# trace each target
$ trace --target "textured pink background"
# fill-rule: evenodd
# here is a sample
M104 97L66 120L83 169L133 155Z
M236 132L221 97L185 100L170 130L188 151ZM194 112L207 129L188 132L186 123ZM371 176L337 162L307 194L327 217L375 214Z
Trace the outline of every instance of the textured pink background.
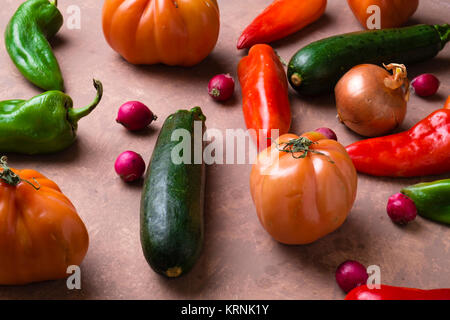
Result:
M387 198L404 186L421 181L432 181L435 177L419 179L391 179L360 176L357 200L349 218L339 230L313 244L304 246L284 246L273 241L259 224L249 193L249 165L215 165L207 167L206 228L204 251L197 265L187 276L174 280L167 280L153 273L142 255L139 238L139 207L141 184L126 185L114 174L113 163L119 153L128 149L141 153L146 161L150 158L159 129L166 116L178 109L200 105L206 114L208 128L245 128L241 107L241 94L238 86L234 99L225 104L217 104L210 99L206 91L207 82L214 74L226 72L236 76L237 64L244 52L236 52L235 43L243 29L271 0L219 0L221 12L221 29L219 41L213 53L198 66L186 69L162 66L139 67L128 64L109 48L103 37L101 29L101 0L61 0L59 5L67 19L66 9L70 4L81 6L81 30L70 30L64 25L53 44L65 78L67 90L77 107L89 103L95 94L90 80L94 77L104 81L105 95L98 109L80 122L78 142L67 150L55 155L34 157L9 155L10 163L17 168L36 168L58 183L66 195L72 200L86 224L90 235L90 248L82 267L82 290L68 291L64 281L54 281L18 287L0 287L0 299L38 298L55 299L338 299L345 297L334 281L334 269L346 259L356 259L367 265L377 264L381 267L382 282L386 284L425 288L450 287L450 229L420 218L403 229L391 223L385 212ZM338 33L360 30L360 26L343 0L330 0L325 15L317 22L294 35L272 44L286 61L300 48L312 41ZM300 133L324 126L333 128L344 145L361 139L337 122L333 96L303 99L291 92L293 119L291 132ZM442 105L450 90L450 45L435 59L410 68L410 77L426 72L437 74L442 83L438 94L426 100L413 95L402 129L406 129ZM132 134L114 122L118 107L127 100L140 100L149 105L160 118L152 128L142 133ZM26 81L12 64L0 40L0 99L29 98L40 92ZM423 0L411 23L445 23L450 15L450 3L446 0ZM3 0L0 15L0 34L20 1Z

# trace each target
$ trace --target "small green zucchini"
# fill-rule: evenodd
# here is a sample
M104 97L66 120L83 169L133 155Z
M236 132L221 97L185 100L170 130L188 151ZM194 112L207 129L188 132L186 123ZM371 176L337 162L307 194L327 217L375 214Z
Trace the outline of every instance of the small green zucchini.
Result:
M199 256L203 245L204 223L203 217L204 203L205 167L203 160L194 162L194 123L197 121L201 122L202 134L205 129L205 118L199 106L189 110L179 110L167 118L159 134L146 174L141 201L140 232L141 236L141 243L144 255L151 268L156 272L170 278L177 277L187 272L193 267ZM190 163L175 161L172 157L173 149L182 142L182 138L173 140L173 133L180 129L190 134ZM195 139L202 139L202 137L195 137ZM203 154L203 145L201 141L202 149Z
M365 63L377 64L377 65L393 63L407 64L419 62L434 58L450 39L450 28L449 24L441 25L425 25L421 24L409 27L355 32L334 36L311 43L297 52L291 59L288 65L288 79L292 87L301 94L308 95L313 95L325 92L332 92L339 79L354 66Z

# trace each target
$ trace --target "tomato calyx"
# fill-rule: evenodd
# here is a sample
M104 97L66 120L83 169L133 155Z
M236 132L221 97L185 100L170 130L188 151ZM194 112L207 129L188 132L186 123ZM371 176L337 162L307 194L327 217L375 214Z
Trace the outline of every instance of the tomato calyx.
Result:
M0 159L0 168L3 169L0 173L0 179L9 184L9 185L16 186L22 181L27 183L32 186L35 190L39 190L40 189L40 185L35 178L32 179L36 182L37 186L30 182L30 181L22 179L8 167L7 161L7 157L3 155Z
M329 162L334 164L334 161L327 155L321 152L311 148L311 146L318 143L311 140L306 137L298 137L300 138L290 140L286 142L279 143L275 141L276 148L281 152L291 153L292 157L296 159L302 159L307 157L308 153L312 153L322 155L328 158Z

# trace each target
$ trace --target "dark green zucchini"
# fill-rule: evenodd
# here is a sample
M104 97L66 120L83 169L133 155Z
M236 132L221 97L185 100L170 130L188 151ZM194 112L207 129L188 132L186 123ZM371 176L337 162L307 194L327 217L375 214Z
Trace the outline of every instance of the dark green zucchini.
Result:
M179 110L167 118L159 134L146 174L141 202L140 230L142 247L145 258L154 271L168 277L177 277L189 271L198 259L202 248L204 227L203 214L205 174L205 167L203 161L194 162L194 122L199 121L203 132L205 128L205 117L198 106L190 110ZM172 134L179 129L183 129L190 133L190 163L178 163L172 159L172 152L179 151L182 139L172 141ZM195 136L196 143L201 143L203 153L202 136Z
M365 63L378 64L400 63L405 65L422 61L435 57L450 39L450 26L446 24L440 26L422 25L400 28L364 31L344 34L331 37L314 42L298 51L291 59L288 66L288 79L292 87L301 94L310 95L333 91L337 82L348 70L357 65Z

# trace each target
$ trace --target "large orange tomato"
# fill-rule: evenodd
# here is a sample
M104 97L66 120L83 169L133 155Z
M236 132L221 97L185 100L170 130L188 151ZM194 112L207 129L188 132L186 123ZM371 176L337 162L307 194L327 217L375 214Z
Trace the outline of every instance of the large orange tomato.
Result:
M169 65L192 66L203 60L214 48L218 38L220 22L218 5L216 0L105 0L103 10L103 29L105 37L110 46L132 64L150 64L163 63Z
M280 136L276 142L259 154L258 158L251 171L250 184L252 196L260 222L265 229L273 238L282 243L289 244L305 244L313 242L337 229L345 220L353 205L356 196L357 184L357 174L354 166L344 147L336 141L328 139L320 133L310 132L299 137L293 134L287 134Z
M367 19L374 13L368 13L367 10L370 5L376 5L380 7L381 22L381 29L399 27L405 24L410 17L414 14L418 7L419 0L347 0L349 5L357 19L358 19L362 26L367 29Z
M63 278L68 276L67 269L69 265L80 265L87 252L89 240L86 228L69 199L63 194L55 183L36 171L32 170L6 170L2 161L0 172L0 285L16 285Z

